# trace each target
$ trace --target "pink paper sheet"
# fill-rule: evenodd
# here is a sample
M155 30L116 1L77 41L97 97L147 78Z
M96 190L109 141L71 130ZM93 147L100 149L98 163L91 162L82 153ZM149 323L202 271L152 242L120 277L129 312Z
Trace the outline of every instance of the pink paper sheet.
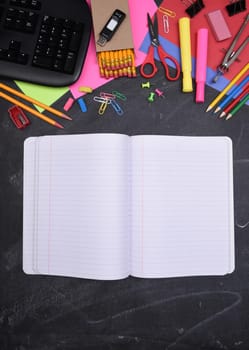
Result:
M140 65L143 60L145 55L139 48L148 30L147 25L147 13L154 14L157 9L156 3L152 0L148 0L144 2L142 7L141 5L141 1L137 0L128 0L129 4L132 30L136 59L135 61L136 65ZM77 90L81 86L88 86L94 89L105 84L112 79L101 78L99 74L99 69L96 56L96 50L93 33L92 33L89 46L88 51L83 69L80 77L77 82L70 86L70 90L75 99L83 94ZM90 4L90 0L87 0L88 4Z

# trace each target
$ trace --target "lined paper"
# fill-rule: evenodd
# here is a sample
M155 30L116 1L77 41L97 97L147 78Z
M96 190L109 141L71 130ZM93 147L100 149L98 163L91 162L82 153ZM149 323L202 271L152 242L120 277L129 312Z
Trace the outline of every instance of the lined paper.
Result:
M234 271L234 234L232 141L226 137L193 137L148 135L130 137L119 134L85 134L35 137L27 139L24 146L24 205L23 228L23 270L29 274L43 274L107 280L124 278L129 275L150 278L208 275L222 275Z
M38 163L35 176L39 178L35 198L33 198L34 188L34 183L30 182L30 189L26 180L26 194L24 206L25 217L30 216L30 207L38 207L33 219L34 234L34 245L38 248L33 251L36 262L36 270L33 265L33 273L71 276L98 279L113 279L126 277L129 273L129 226L128 213L129 199L128 180L129 174L128 155L129 137L122 135L106 135L71 135L41 137L36 139L37 155ZM27 159L32 151L26 150L26 158L25 163L31 163L33 159ZM24 227L24 235L27 236L27 227ZM31 177L27 167L26 177ZM28 149L32 143L26 143ZM30 250L27 244L24 248Z
M231 272L234 268L233 221L232 156L231 140L225 137L184 137L162 136L137 136L132 138L131 146L132 152L132 233L132 269L131 274L140 277L159 277L205 275L221 275Z

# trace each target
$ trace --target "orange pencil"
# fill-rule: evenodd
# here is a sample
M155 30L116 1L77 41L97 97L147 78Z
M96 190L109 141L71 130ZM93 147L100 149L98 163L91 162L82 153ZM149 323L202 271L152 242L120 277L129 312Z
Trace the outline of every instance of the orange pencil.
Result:
M22 108L28 112L32 114L50 124L59 128L64 128L63 126L52 119L42 114L28 106L21 102L17 100L2 92L0 92L0 97L1 97L9 102Z
M52 113L57 116L68 120L72 120L72 118L57 110L41 102L22 93L2 83L0 83L0 88L13 94L17 96L42 108Z

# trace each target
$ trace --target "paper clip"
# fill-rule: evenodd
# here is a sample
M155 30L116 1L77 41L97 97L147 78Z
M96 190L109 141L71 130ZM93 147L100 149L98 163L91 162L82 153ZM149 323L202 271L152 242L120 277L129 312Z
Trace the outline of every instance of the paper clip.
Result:
M95 102L104 103L102 102L107 102L107 104L109 104L111 100L104 97L96 96L95 95L93 99Z
M165 15L166 15L173 18L176 17L176 13L175 12L165 8L161 6L159 7L159 11Z
M23 111L19 106L17 106L15 105L8 109L9 115L15 125L18 129L22 129L29 125L30 123L30 122L26 115Z
M102 102L98 111L99 116L100 115L103 115L106 109L108 104L108 100L104 100L106 101Z
M111 105L119 116L123 115L124 112L123 111L119 105L115 100L112 100L110 101Z
M127 99L125 95L117 91L112 91L112 94L116 97L124 101L128 100Z
M102 92L101 91L100 96L105 98L108 99L115 99L115 95L110 93Z
M166 34L169 33L169 22L168 17L169 16L165 15L163 17L163 25L164 31Z

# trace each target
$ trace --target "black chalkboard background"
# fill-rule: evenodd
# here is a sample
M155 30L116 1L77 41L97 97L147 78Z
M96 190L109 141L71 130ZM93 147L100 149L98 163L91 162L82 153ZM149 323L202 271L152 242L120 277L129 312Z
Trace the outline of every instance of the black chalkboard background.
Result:
M111 350L193 350L197 349L214 350L218 349L233 350L249 349L249 129L248 106L243 107L234 118L226 122L213 114L204 112L207 106L217 94L215 90L206 88L206 104L194 104L194 93L185 94L181 93L181 81L169 82L164 78L162 68L150 82L154 85L149 89L141 89L141 83L145 81L139 76L133 79L123 78L108 83L85 97L88 109L87 113L81 113L76 102L71 111L73 121L64 121L65 130L59 130L31 116L32 125L21 131L17 130L8 117L9 104L1 99L0 146L0 350L52 350L56 349ZM70 133L93 133L112 132L129 134L202 135L225 135L232 138L234 150L235 228L236 250L236 271L230 275L218 277L208 277L157 279L137 279L132 277L118 281L99 281L70 278L25 275L22 270L22 215L23 141L30 136ZM109 106L104 116L99 117L97 110L99 106L92 98L101 91L110 92L116 89L126 95L128 101L119 101L125 113L120 118ZM156 88L163 90L165 98L156 98L155 102L149 103L147 99L149 92ZM53 105L60 110L70 94L68 93Z

